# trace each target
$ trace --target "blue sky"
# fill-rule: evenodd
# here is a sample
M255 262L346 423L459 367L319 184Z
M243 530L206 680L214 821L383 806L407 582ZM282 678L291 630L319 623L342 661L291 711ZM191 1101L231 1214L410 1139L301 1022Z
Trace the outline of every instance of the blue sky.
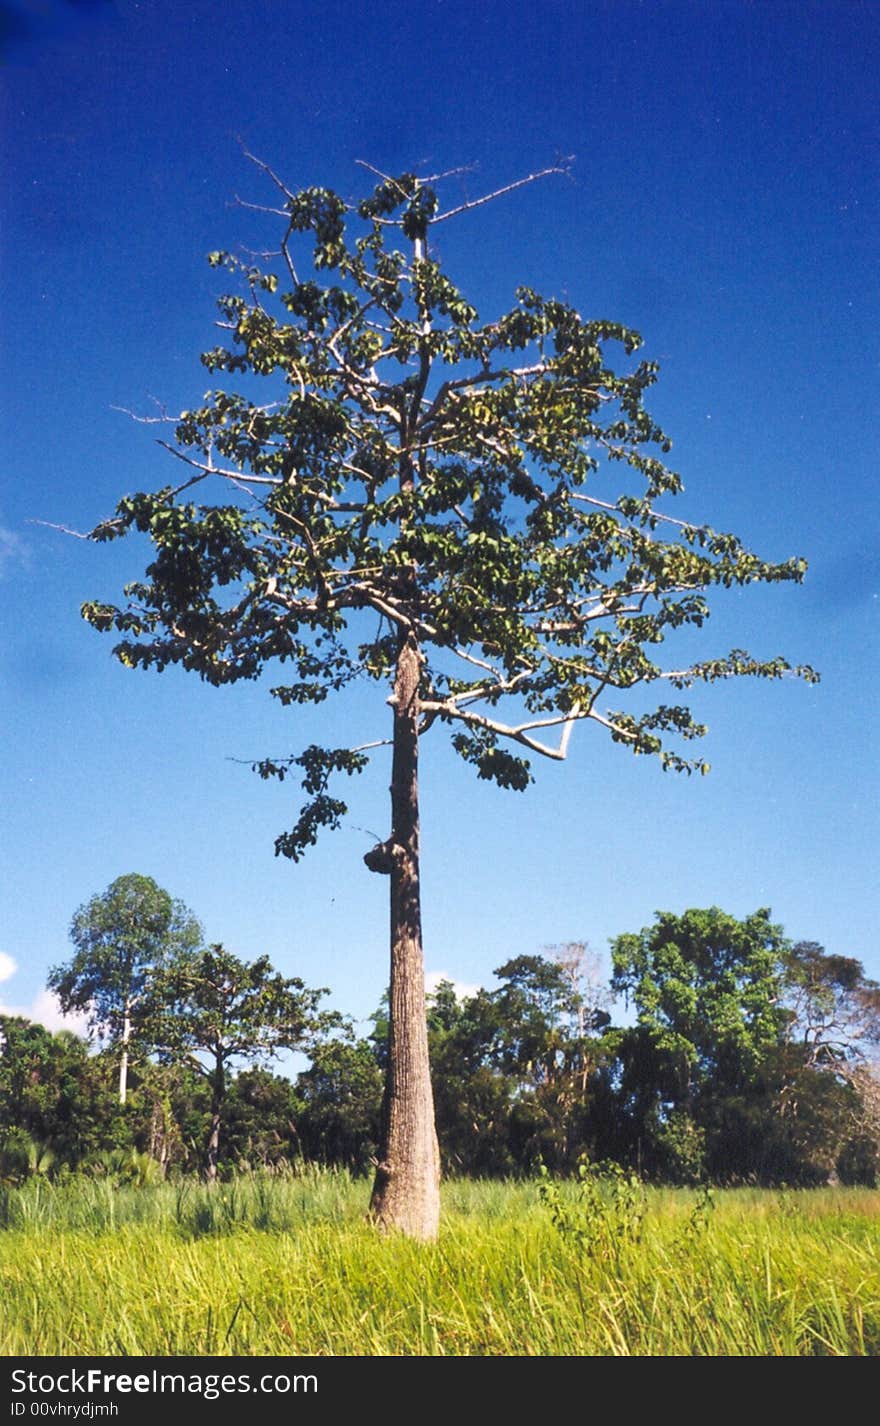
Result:
M377 1003L387 976L386 884L363 869L360 857L387 825L387 768L379 762L353 789L351 818L298 866L273 858L273 839L296 815L295 791L261 782L236 760L295 752L317 737L354 743L385 735L383 695L358 696L304 714L277 708L263 683L213 691L185 674L126 672L78 614L84 599L115 596L144 564L136 545L88 546L33 521L90 529L124 493L165 483L169 469L150 432L113 409L187 406L209 385L197 354L212 343L216 278L203 259L213 247L273 246L277 235L231 200L267 198L237 138L295 185L324 183L351 197L363 188L359 157L387 171L479 164L469 191L497 186L574 153L573 181L544 182L445 227L440 255L485 319L507 307L519 281L641 330L662 371L649 407L670 433L687 490L675 510L735 531L767 558L807 557L806 585L742 591L719 598L702 643L706 656L740 646L820 667L820 686L736 682L697 692L711 776L681 780L579 728L566 765L544 764L525 797L480 784L437 738L426 739L422 774L426 965L474 985L508 957L577 938L604 952L609 936L647 924L656 910L716 904L740 916L768 904L790 934L860 958L877 977L878 727L878 305L880 9L857 0L691 0L354 2L167 0L18 3L0 6L3 200L0 554L0 651L4 732L0 992L4 1005L38 1008L47 968L70 955L67 928L76 906L126 871L149 873L194 909L211 939L333 990L338 1007L365 1016Z

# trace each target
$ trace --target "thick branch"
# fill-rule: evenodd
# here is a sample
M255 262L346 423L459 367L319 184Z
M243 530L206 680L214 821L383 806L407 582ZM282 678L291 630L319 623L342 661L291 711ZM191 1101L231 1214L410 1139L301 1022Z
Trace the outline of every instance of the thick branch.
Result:
M422 700L423 711L463 722L517 742L542 755L554 760L565 760L573 722L591 716L589 712L580 709L577 705L568 713L515 726L506 725L482 715L461 708L449 700ZM531 730L562 726L563 730L559 746L552 748L530 737Z

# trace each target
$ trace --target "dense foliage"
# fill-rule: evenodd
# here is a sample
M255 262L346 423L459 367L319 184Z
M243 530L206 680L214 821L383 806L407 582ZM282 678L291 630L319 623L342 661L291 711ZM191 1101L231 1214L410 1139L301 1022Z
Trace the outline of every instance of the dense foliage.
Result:
M529 1174L541 1163L558 1172L574 1172L580 1160L614 1161L657 1182L875 1182L880 1163L880 1098L869 1055L880 1034L880 988L853 959L828 954L813 942L790 943L765 909L739 920L714 908L658 914L653 925L614 939L612 985L604 987L586 947L571 944L540 955L516 957L497 968L497 986L460 999L446 981L429 998L429 1038L441 1151L447 1173L474 1176ZM366 1173L378 1153L383 1079L387 1057L387 999L376 1012L371 1033L359 1039L339 1015L317 1010L321 993L275 973L265 958L249 964L214 946L181 953L151 979L148 1016L153 1044L132 1066L128 1102L118 1103L114 1046L91 1053L82 1039L10 1016L0 1017L0 1178L9 1183L77 1170L138 1180L175 1173L228 1174L310 1161ZM307 1049L309 1064L292 1079L270 1071L266 1062L284 1048ZM613 993L625 994L634 1013L627 1024L611 1023Z

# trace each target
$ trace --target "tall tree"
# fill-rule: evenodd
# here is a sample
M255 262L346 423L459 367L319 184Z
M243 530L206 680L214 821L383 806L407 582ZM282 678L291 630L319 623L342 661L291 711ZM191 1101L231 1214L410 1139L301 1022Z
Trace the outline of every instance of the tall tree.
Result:
M103 542L140 530L156 548L145 578L127 587L127 604L88 603L83 614L96 628L121 634L115 653L131 667L183 666L215 685L256 677L273 658L292 668L294 677L271 691L287 706L319 701L361 675L390 684L391 834L364 857L369 870L390 876L390 1036L382 1151L371 1203L376 1219L427 1239L437 1233L439 1176L427 1047L419 879L419 741L432 727L451 729L453 747L483 778L520 791L532 780L529 754L563 760L574 723L593 723L635 754L656 754L667 768L708 770L686 747L706 730L680 702L607 708L605 699L742 675L776 678L791 671L784 658L756 659L739 649L703 660L659 665L656 652L669 632L706 621L708 588L802 579L804 561L767 562L747 550L736 536L673 518L658 505L682 486L663 460L670 442L642 405L657 363L629 360L642 339L616 322L584 320L574 306L521 286L511 311L486 323L439 266L433 235L439 226L520 185L441 209L437 177L383 176L372 193L354 206L322 186L294 191L262 164L278 195L280 275L216 251L209 261L235 275L240 289L219 299L227 341L202 356L209 372L243 377L241 390L217 390L170 422L169 450L185 466L182 483L126 497L90 537ZM276 852L298 859L323 826L337 826L348 808L329 788L331 774L361 771L371 744L318 748L256 765L265 778L300 770L307 800L294 827L277 839ZM209 482L232 495L196 504L192 492ZM254 378L275 378L274 394L256 401ZM628 474L622 494L608 487L611 470ZM623 353L622 371L610 365L614 347Z
M273 971L267 956L246 963L218 944L207 949L180 955L152 979L151 990L153 1037L161 1059L187 1063L204 1078L211 1090L210 1119L205 1154L205 1175L210 1182L217 1178L223 1114L230 1090L230 1069L233 1062L255 1064L271 1059L281 1051L301 1049L317 1026L316 1007L325 990L309 990L299 978L285 978Z
M103 893L95 895L75 912L69 933L77 951L68 963L51 968L47 984L58 996L63 1012L86 1011L92 1032L119 1050L119 1102L126 1103L130 1049L140 1027L145 1007L145 991L154 973L172 956L195 949L202 940L201 926L191 912L149 877L132 873L117 878Z

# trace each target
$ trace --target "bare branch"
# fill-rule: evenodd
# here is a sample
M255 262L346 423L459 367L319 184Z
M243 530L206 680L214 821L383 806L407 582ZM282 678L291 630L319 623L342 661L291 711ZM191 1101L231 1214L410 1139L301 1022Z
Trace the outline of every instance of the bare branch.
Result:
M292 232L294 231L292 225L289 225L281 244L281 251L291 279L295 286L299 287L299 279L289 249L289 240ZM300 376L301 385L302 380Z
M432 221L432 226L447 219L485 204L495 199L544 177L556 174L570 176L570 166L573 161L573 155L564 159L558 164L533 173L510 184L504 186L482 197L467 202L436 216Z
M28 518L27 523L54 530L75 538L85 540L90 540L93 536L93 532L80 532L64 525L35 518ZM105 528L111 524L117 524L122 522L117 520L113 521L101 522Z
M476 172L479 168L479 164L475 162L471 164L459 166L437 174L424 176L419 178L419 183L426 184L439 182L449 178Z
M211 460L204 462L198 461L182 452L170 443L160 440L156 443L179 460L202 472L204 476L215 475L240 485L254 484L275 487L283 485L281 477L265 477L215 466Z
M398 191L405 201L409 196L396 179L391 176L386 174L365 160L357 159L355 161L357 165L363 167L387 183L395 187Z
M289 216L287 210L275 208L270 206L255 203L242 199L237 193L233 197L233 202L236 206L254 211L265 213L286 218ZM265 254L266 257L271 254Z
M296 195L291 192L270 166L250 152L245 146L243 141L239 139L244 156L268 176L275 185L291 202L295 201Z
M632 741L636 740L637 734L632 730L622 727L611 720L606 718L591 708L584 716L589 718L614 733L619 737Z
M125 414L134 421L140 424L176 424L180 417L169 415L161 405L160 407L164 414L157 416L142 416L127 408L116 405L111 405L110 409Z

